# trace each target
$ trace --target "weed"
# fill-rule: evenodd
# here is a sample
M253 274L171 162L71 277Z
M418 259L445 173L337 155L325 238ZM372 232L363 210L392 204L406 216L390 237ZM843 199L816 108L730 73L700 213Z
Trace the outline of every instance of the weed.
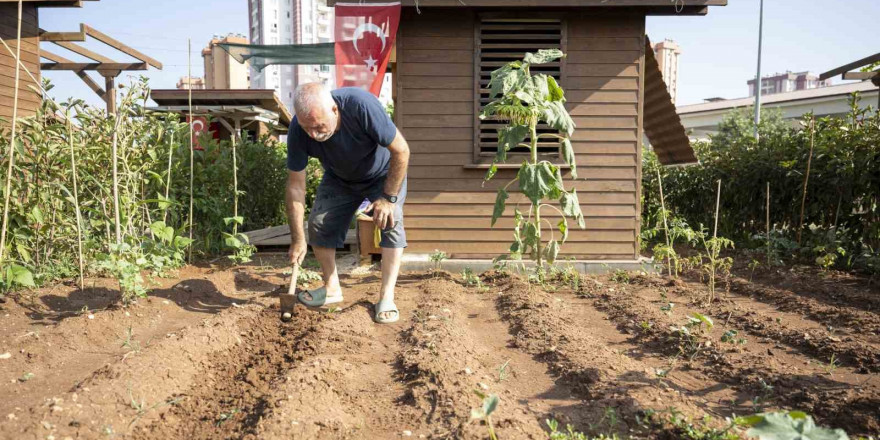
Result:
M554 419L549 419L545 421L551 431L549 436L550 440L618 440L619 438L616 433L609 436L602 434L597 437L589 437L585 434L576 431L572 425L568 424L565 432L559 431L559 427L558 422Z
M724 333L721 338L721 342L739 345L745 345L747 341L745 338L738 338L739 331L731 329Z
M462 280L466 287L477 287L480 291L484 291L485 289L478 275L476 275L470 267L465 267L461 274Z
M434 263L434 271L438 271L442 269L442 262L448 258L448 256L445 252L435 249L434 252L429 255L429 259Z
M653 326L653 324L647 321L641 321L639 325L641 329L643 334L647 334Z
M323 278L321 274L315 271L303 268L300 268L297 277L297 285L307 285L313 282L321 281Z
M613 272L611 276L611 280L617 283L622 284L629 284L631 280L630 281L630 276L628 272L621 269L618 269Z
M823 366L825 370L828 375L833 375L834 371L840 366L839 359L837 358L835 353L832 353L832 354L827 365Z
M133 330L131 326L129 326L126 331L126 335L122 341L121 346L123 348L128 348L129 352L126 353L123 358L124 359L133 353L140 352L141 346L139 342L134 339L134 335Z
M327 315L329 315L331 316L338 313L342 311L342 309L341 307L337 307L333 306L335 307L331 307L326 311Z
M773 396L774 392L774 387L763 380L763 377L758 379L759 390L759 394L753 397L752 402L753 409L756 413L762 411L764 404L770 400Z
M667 315L671 315L675 304L671 302L668 302L668 303L660 307L660 310L667 314Z
M510 364L511 360L509 358L506 362L499 367L499 382L502 382L509 378L512 373L512 369L510 368Z
M229 411L225 413L220 413L217 417L214 424L218 427L222 425L222 424L230 419L241 410L234 408Z
M29 372L25 373L19 378L20 383L21 382L26 382L33 378L35 376L33 373Z
M492 440L498 440L494 430L491 416L497 408L500 400L498 396L493 394L487 395L479 390L474 390L475 394L482 399L482 405L480 408L471 410L471 420L484 420L486 423L489 435Z
M750 271L749 282L751 282L752 281L755 270L761 266L761 264L758 260L754 259L752 259L748 265L748 267Z

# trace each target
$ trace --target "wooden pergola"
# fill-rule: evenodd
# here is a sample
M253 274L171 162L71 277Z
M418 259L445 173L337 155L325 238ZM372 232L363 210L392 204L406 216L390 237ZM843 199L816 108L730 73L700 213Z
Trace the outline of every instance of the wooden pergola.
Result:
M52 62L41 63L41 70L60 71L72 71L79 77L97 94L106 102L108 113L116 113L116 96L114 92L116 79L123 71L141 71L146 70L151 66L157 69L162 70L162 64L153 58L85 24L80 24L80 31L68 32L50 32L40 29L39 38L41 42L49 42L89 59L94 62L84 63L75 62L49 51L41 49L40 56ZM91 37L139 61L134 63L124 63L115 61L75 43L86 41L87 37ZM87 72L94 71L105 78L103 89Z
M867 57L839 67L821 74L819 78L823 80L842 74L842 79L847 80L869 80L880 89L880 67L872 71L864 72L855 70L880 62L880 53L875 54ZM880 94L878 94L878 109L880 109Z

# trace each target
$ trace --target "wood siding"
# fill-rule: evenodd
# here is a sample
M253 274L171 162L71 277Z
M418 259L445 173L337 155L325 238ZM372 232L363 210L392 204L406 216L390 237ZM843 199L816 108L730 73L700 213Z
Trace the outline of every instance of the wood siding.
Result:
M38 10L35 5L24 3L23 8L21 59L24 66L39 80L40 70L39 35L38 30ZM8 122L12 119L15 84L15 58L4 46L0 45L0 117ZM20 72L19 86L18 117L33 115L41 104L41 96L30 88L38 86L22 68ZM14 53L17 49L17 4L11 3L0 3L0 35Z
M490 258L506 253L512 238L512 206L524 198L519 194L511 194L506 212L493 229L489 226L496 190L515 177L516 170L503 169L485 186L481 185L485 170L464 167L471 164L474 151L474 22L478 19L476 11L431 9L418 14L410 8L404 8L399 34L396 123L409 142L412 154L408 178L409 193L405 210L409 252L426 253L438 248L456 257ZM577 157L579 179L575 180L565 170L566 186L578 190L587 225L587 230L572 229L568 243L562 246L563 257L587 259L638 259L640 156L642 89L641 69L644 49L644 15L592 10L566 12L567 52L562 84L567 93L567 106L578 127L572 139ZM546 210L551 222L556 214Z

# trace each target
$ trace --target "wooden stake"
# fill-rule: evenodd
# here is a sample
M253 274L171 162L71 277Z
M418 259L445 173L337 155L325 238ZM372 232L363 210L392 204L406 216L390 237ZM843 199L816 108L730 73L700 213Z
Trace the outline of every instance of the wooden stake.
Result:
M14 166L14 158L17 122L17 117L19 90L20 74L19 63L22 43L21 38L22 20L23 0L19 0L18 5L17 28L17 45L15 57L15 66L12 123L9 147L7 155L8 159L8 163L5 187L4 208L3 212L2 231L0 231L0 269L2 269L3 265L9 214L9 203L11 195L11 179Z
M166 181L165 197L166 201L169 199L171 179L171 173L173 153L174 141L174 131L172 130L170 135L169 150L168 148L169 154ZM163 213L163 222L166 221L168 209L166 208Z
M766 188L766 235L767 249L766 253L767 261L767 266L769 270L771 261L771 253L770 230L770 183L768 180Z
M194 203L193 198L194 176L194 161L193 138L192 93L191 68L191 37L188 41L188 114L189 136L190 170L189 201L189 238L192 243L193 237L193 209ZM190 245L188 259L192 264L192 245Z
M800 211L800 221L797 236L797 242L800 246L804 220L805 203L807 192L807 188L811 166L811 162L814 146L815 122L815 117L811 115L810 130L810 148L803 187L801 208Z
M77 240L78 250L79 272L79 285L81 291L84 287L84 261L82 247L82 219L78 197L78 186L74 146L72 126L70 115L66 114L69 143L71 162L73 186L74 207L75 211L77 226Z
M717 196L716 203L715 222L713 236L715 238L717 238L718 224L720 208L721 181L720 178L717 182Z
M122 241L120 211L119 203L118 160L118 133L120 120L119 115L114 112L110 112L108 108L108 116L113 115L114 119L114 124L112 134L111 150L112 158L112 179L113 207L114 211L116 244L121 245Z
M661 203L661 210L667 247L671 250L671 245L669 235L667 219L664 196L662 185L662 179L660 171L659 164L657 168L658 183ZM672 267L671 256L667 256L668 270L670 275L673 275Z
M236 144L241 129L240 124L240 119L235 118L234 127L235 131L232 136L232 156L233 166L234 200L234 207L233 216L237 218L233 223L233 235L236 235L238 226L237 222L238 212L238 191L237 168L237 159Z

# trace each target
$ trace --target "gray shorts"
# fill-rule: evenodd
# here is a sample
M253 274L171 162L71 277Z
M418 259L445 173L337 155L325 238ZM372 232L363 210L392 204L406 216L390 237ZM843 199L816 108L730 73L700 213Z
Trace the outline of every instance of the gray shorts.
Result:
M365 184L349 185L326 173L317 189L316 198L309 216L308 227L309 245L330 248L342 248L350 225L354 215L364 199L368 199L372 202L380 198L383 192L385 181L385 176ZM408 182L404 179L394 210L395 225L389 229L381 231L380 248L407 248L406 237L403 221L403 206L405 201Z

